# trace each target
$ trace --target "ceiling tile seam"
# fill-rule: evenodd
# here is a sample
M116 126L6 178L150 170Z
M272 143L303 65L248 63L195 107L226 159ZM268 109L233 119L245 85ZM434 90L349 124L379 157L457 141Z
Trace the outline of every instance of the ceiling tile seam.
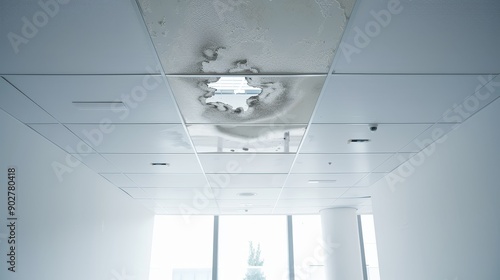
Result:
M360 1L356 0L354 5L350 16L347 20L347 23L341 35L336 48L335 53L330 66L322 88L310 117L308 124L298 147L297 146L297 151L291 164L289 171L281 189L279 193L275 204L271 213L272 215L275 211L275 210L283 192L297 160L301 149L304 144L312 123L315 115L324 96L328 85L331 79L336 64L337 58L340 52L339 47L347 33L346 32L354 24L352 18L355 17L360 5Z
M374 169L375 170L390 160L402 150L412 143L417 140L419 136L436 126L441 118L437 121L426 130L412 139L407 145L403 147L397 152L390 157ZM392 171L386 174L390 174L392 172L400 166L410 160L415 156L420 153L426 148L430 145L434 144L437 140L441 139L455 129L449 131L444 134L438 139L434 140L412 156L405 161L400 163L397 167L391 170ZM488 106L493 102L499 98L500 96L497 97L473 113L468 117L464 119L461 123L462 124L470 118ZM464 101L468 99L481 89L485 87L494 80L500 75L496 75L485 84L481 87L476 90L464 99ZM372 174L374 172L371 172L354 184L356 185L362 180L366 177ZM376 183L385 177L385 175L371 184L370 187ZM346 192L350 190L349 188Z
M194 154L206 181L211 191L211 194L214 194L214 191L210 183L208 178L205 173L205 171L195 147L194 143L191 137L187 128L186 123L181 113L178 102L175 97L173 93L172 88L168 80L164 67L161 62L160 56L151 36L148 31L146 21L144 17L144 13L141 7L138 2L140 0L134 0L135 5L134 6L134 10L138 11L141 19L142 19L142 23L147 33L147 37L149 38L149 42L150 46L156 55L156 59L160 70L161 71L161 75L166 85L170 92L168 93L174 102L177 113L181 120L182 125L192 149L194 150ZM218 208L220 214L220 208L216 200L217 209ZM199 208L195 210L200 210Z

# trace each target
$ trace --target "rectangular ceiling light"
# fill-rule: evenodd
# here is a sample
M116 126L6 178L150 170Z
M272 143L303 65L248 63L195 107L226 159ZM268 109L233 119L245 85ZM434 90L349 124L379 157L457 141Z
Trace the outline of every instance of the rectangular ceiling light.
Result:
M338 180L309 180L308 183L313 184L329 183L334 183Z
M119 111L128 110L128 109L124 103L120 101L73 101L72 103L77 109L82 110L102 110Z
M350 139L349 138L348 143L363 143L370 142L370 139Z

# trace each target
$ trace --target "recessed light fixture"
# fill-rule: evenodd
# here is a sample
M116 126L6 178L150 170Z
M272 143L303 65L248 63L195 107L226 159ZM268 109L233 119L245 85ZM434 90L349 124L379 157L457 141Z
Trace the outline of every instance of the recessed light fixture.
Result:
M334 183L338 180L309 180L308 183L313 184L329 183Z
M164 162L152 162L151 165L156 166L168 166L171 164Z
M364 143L372 141L369 139L349 139L348 141L348 145L350 143Z
M243 193L238 193L239 197L240 196L248 197L257 195L256 193L248 192L241 192Z
M82 110L106 110L119 111L128 110L128 109L125 104L121 101L73 101L72 103L77 109Z

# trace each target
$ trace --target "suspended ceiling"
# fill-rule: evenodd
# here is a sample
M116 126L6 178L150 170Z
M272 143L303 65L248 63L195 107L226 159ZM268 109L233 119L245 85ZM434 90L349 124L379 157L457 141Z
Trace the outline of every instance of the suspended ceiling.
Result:
M356 1L200 1L177 1L142 0L135 1L54 1L48 8L34 2L0 2L1 25L0 54L0 107L69 154L69 159L60 159L63 164L82 162L134 199L158 214L308 214L329 207L353 206L361 213L371 212L370 186L429 145L435 131L448 132L497 98L498 93L479 99L477 94L500 82L500 5L495 1ZM209 101L216 91L207 84L216 82L222 77L243 77L250 87L263 89L258 96L231 95L249 105L246 109ZM463 114L456 107L471 99L479 101ZM355 143L351 139L369 139L364 143ZM375 133L369 128L377 124ZM70 174L62 172L61 179Z

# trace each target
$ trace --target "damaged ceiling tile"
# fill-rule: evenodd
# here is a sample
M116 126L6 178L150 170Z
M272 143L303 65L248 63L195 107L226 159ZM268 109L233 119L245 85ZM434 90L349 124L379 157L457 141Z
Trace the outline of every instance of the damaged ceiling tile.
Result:
M150 34L164 68L166 74L237 73L286 74L295 73L327 73L344 29L356 0L275 1L223 0L207 1L203 0L181 1L139 0L140 5Z

